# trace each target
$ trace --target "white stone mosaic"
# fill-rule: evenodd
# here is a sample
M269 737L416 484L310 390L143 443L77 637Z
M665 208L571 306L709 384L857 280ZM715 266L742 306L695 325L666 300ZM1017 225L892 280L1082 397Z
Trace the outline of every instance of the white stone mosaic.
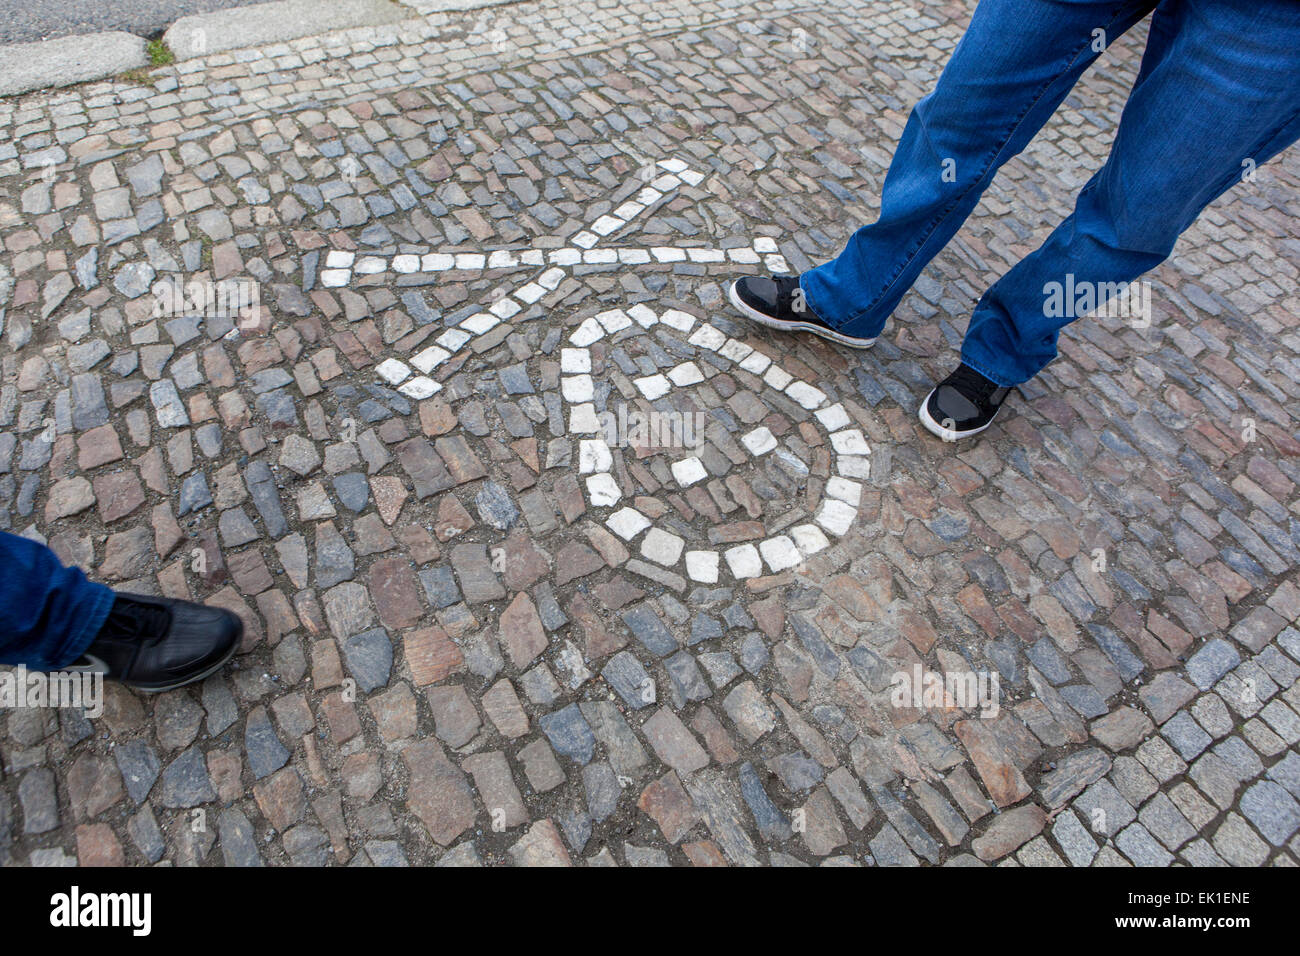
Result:
M829 436L835 474L827 481L823 502L812 520L755 543L746 543L722 550L688 549L686 540L631 507L618 508L604 522L621 540L639 544L640 555L658 565L673 569L684 562L686 575L694 582L713 584L719 580L724 566L738 580L789 570L830 545L828 535L843 537L856 518L863 480L870 475L870 445L841 404L830 404L824 391L791 375L769 356L680 309L658 312L642 302L624 309L608 309L581 321L560 350L561 393L568 407L570 434L579 437L578 470L583 477L591 507L616 507L625 496L613 473L614 454L601 435L589 346L634 327L645 329L662 324L682 335L687 342L760 378L764 384L811 412ZM761 262L773 272L789 271L773 237L758 236L749 248L718 249L603 245L639 215L686 183L696 185L705 177L678 159L658 162L662 173L633 200L598 218L564 248L500 250L480 253L405 252L387 257L336 249L327 252L319 281L327 287L347 286L355 277L520 268L545 270L512 291L496 295L486 309L469 317L408 359L388 358L375 368L376 376L416 401L434 395L442 386L430 376L469 343L526 309L559 286L571 267L584 263L723 262L751 265ZM698 362L685 361L664 374L647 375L632 380L640 395L652 402L706 380ZM774 453L790 473L807 475L809 466L782 445L768 427L762 424L739 437L740 444L755 458ZM672 476L683 489L709 479L709 472L700 458L688 455L670 465Z

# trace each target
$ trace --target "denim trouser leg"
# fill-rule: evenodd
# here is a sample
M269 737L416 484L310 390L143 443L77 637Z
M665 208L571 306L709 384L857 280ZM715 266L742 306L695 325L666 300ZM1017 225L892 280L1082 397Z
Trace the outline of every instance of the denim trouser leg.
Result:
M853 336L878 336L890 314L933 256L946 245L972 211L1000 166L1026 146L1097 56L1099 48L1123 33L1155 7L1156 0L982 0L933 91L914 106L883 185L879 220L856 231L839 257L802 275L801 286L812 309L829 324Z
M102 627L112 607L114 592L105 586L88 581L80 569L64 567L49 548L25 538L0 531L0 664L25 665L32 670L55 670L68 665L82 654Z
M962 360L999 384L1013 385L1030 379L1055 357L1058 333L1072 318L1045 307L1045 286L1090 283L1091 287L1132 281L1167 258L1179 236L1211 201L1242 179L1244 166L1260 165L1300 137L1300 3L1293 0L1162 0L1154 17L1140 73L1125 108L1108 161L1079 194L1075 211L1035 250L986 292L974 311L962 349Z

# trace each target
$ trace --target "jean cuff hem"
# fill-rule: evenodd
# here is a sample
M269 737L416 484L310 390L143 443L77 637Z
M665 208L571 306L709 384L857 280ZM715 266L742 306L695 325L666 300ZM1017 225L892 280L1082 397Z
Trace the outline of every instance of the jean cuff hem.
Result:
M962 362L999 386L1009 388L1019 385L1023 380L1012 380L1013 377L998 373L993 373L981 362L972 359L964 350L960 357Z
M880 327L872 331L865 331L861 329L850 330L846 327L860 320L856 319L841 321L829 316L825 310L819 307L811 290L804 285L801 278L800 287L804 294L806 303L813 313L827 326L837 332L861 338L876 338L882 333L888 317L880 323Z
M69 665L83 655L93 642L104 625L116 599L116 593L105 585L95 585L97 592L93 601L88 603L83 618L83 626L65 640L59 653L50 657L53 665L50 670L59 670Z

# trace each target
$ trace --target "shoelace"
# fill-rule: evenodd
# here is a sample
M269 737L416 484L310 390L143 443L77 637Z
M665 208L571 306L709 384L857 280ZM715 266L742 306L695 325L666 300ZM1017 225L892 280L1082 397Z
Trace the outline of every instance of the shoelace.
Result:
M166 632L171 620L170 610L162 606L118 599L116 600L100 636L120 639L161 638Z
M981 405L987 403L993 393L1001 387L967 365L963 364L943 383L955 389L964 396L976 400Z
M785 296L792 295L794 290L799 284L799 276L795 275L779 275L774 277L780 295Z
M777 298L778 306L793 310L793 297L799 286L799 277L795 275L780 275L774 277L778 293Z

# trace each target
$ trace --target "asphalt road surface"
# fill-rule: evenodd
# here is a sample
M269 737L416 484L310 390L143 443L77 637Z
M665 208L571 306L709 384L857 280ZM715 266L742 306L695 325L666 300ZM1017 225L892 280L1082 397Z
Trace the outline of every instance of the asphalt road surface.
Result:
M183 16L258 3L267 0L0 0L0 44L17 43L110 30L119 30L146 37L155 36Z

